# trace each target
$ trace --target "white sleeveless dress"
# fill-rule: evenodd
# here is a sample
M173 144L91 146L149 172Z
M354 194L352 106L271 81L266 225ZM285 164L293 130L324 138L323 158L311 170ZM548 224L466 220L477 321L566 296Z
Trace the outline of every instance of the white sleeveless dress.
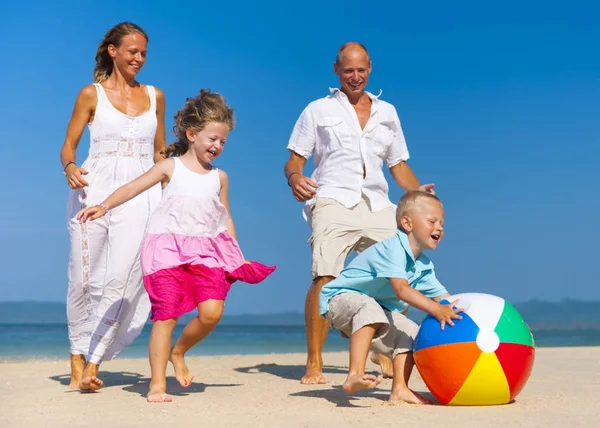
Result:
M140 262L140 246L151 214L161 198L160 184L143 193L130 201L112 210L105 216L95 221L79 224L75 216L82 208L99 204L116 189L143 174L154 165L154 142L157 125L155 89L146 85L151 107L144 114L134 117L123 114L111 104L100 84L95 84L98 99L94 119L89 128L91 141L88 158L81 166L90 173L84 176L89 184L86 188L71 191L67 209L71 248L68 275L67 313L71 354L84 355L88 361L98 364L102 361L112 359L138 336L147 320L150 309L149 300L143 286Z

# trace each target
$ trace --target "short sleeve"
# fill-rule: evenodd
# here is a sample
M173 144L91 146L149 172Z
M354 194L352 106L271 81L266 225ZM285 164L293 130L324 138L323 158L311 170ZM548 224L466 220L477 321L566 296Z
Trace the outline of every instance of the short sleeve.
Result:
M406 254L398 239L394 237L375 244L364 252L369 251L369 267L376 278L377 277L407 279L406 267L407 263Z
M394 138L387 157L386 162L389 168L391 168L401 162L409 159L409 153L399 118L395 109L393 106L390 106L392 110L392 123L394 124L395 132Z
M438 297L447 293L447 291L444 286L440 283L435 274L435 270L431 270L422 278L416 284L415 288L428 298L433 298Z
M288 144L287 149L292 151L308 159L312 154L315 146L316 138L314 121L310 105L303 110L294 127Z

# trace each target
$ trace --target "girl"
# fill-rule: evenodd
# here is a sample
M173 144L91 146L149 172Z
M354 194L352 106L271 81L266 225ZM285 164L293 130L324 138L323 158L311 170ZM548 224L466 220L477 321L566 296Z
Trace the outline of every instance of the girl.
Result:
M151 300L151 319L154 323L149 343L149 354L152 378L147 398L148 402L169 402L172 398L166 394L166 367L169 359L173 365L177 379L183 387L189 386L193 378L185 363L184 354L213 330L222 316L225 299L233 282L239 280L249 283L259 283L276 269L256 262L246 262L236 241L236 235L228 204L228 177L224 171L210 165L222 152L229 132L234 126L233 110L227 106L223 97L203 89L197 97L189 99L175 117L174 131L179 141L167 147L166 154L172 157L158 163L144 175L118 189L100 204L81 211L77 217L82 224L89 220L99 219L110 211L118 212L117 207L160 182L163 189L163 198L153 215L142 245L141 260L145 287ZM173 331L179 316L198 308L198 316L188 323L169 355Z
M91 224L80 224L75 215L83 208L97 204L119 187L148 171L156 161L163 159L159 153L165 149L165 134L164 119L165 105L163 93L157 88L137 82L136 77L146 61L148 37L142 28L130 22L124 22L116 25L108 31L97 49L93 84L85 86L78 95L60 155L65 178L71 190L68 205L68 228L70 236L70 255L68 275L67 310L71 360L71 389L96 390L103 384L97 377L100 363L113 358L139 335L148 317L150 303L143 287L139 248L152 211L160 200L160 188L156 186L133 200L112 215ZM86 124L90 133L89 156L80 168L76 163L76 150Z

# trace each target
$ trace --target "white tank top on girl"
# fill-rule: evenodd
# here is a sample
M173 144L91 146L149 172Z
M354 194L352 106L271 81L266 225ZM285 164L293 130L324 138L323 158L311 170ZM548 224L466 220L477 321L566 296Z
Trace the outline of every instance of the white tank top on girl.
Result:
M214 168L206 174L195 173L187 168L179 158L175 157L173 173L171 179L163 191L163 197L159 205L153 213L147 233L152 234L171 234L175 235L215 237L222 232L227 230L228 218L228 211L221 202L219 197L221 186L218 169Z

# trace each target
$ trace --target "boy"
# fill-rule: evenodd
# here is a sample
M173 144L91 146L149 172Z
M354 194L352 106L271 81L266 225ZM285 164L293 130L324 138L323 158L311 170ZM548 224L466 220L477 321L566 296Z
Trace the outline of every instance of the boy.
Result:
M419 327L403 315L409 304L435 317L440 321L442 330L446 324L453 326L453 319L462 319L458 313L463 309L453 309L455 302L445 305L437 303L449 294L436 278L432 262L421 252L435 249L443 237L444 211L440 200L434 195L420 191L409 191L401 199L397 207L396 218L399 231L393 237L375 244L360 254L343 270L338 278L323 287L320 296L320 312L332 326L350 338L350 361L349 374L342 387L347 394L363 389L374 388L382 381L382 376L365 375L365 365L370 348L393 359L393 380L390 401L403 401L416 404L424 404L430 402L408 388L407 384L413 368L412 345Z

